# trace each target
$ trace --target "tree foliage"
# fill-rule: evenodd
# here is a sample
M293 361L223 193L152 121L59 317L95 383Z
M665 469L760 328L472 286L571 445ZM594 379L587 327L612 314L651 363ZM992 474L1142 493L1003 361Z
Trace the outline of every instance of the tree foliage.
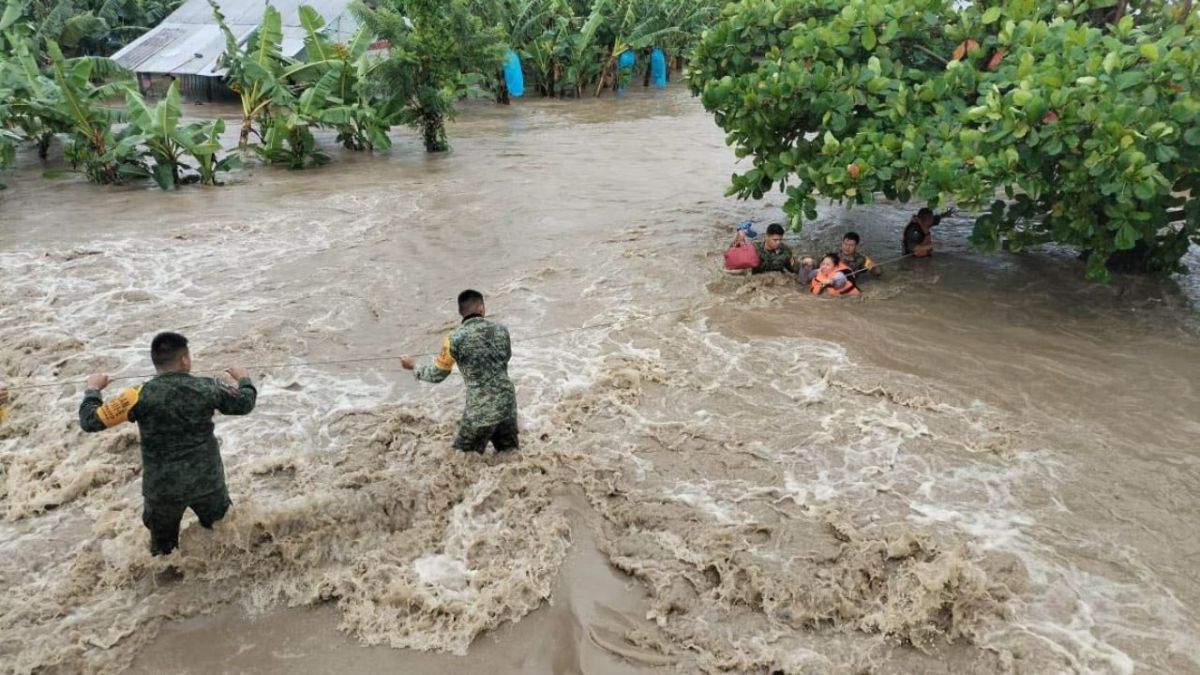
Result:
M0 109L0 168L12 162L16 145L25 139L36 143L44 159L51 138L61 138L67 160L95 183L114 184L137 178L152 178L164 189L185 182L216 183L216 172L230 170L238 160L232 156L220 157L219 137L224 122L212 121L180 125L182 110L178 90L173 84L167 96L152 109L136 91L129 73L108 58L92 56L67 57L55 41L38 39L34 26L20 19L20 3L10 0L0 22L0 91L6 95ZM110 101L125 97L126 109L111 106Z
M389 43L389 54L371 73L375 93L382 97L395 97L399 103L398 120L421 130L426 151L433 152L449 150L444 124L454 116L456 103L464 97L482 92L477 86L484 76L500 67L504 53L498 29L485 26L483 20L472 12L469 0L388 0L373 10L360 2L354 6L355 13L370 32Z
M616 77L614 70L617 58L627 50L647 56L652 48L658 47L673 55L682 55L695 45L701 33L716 15L720 3L716 0L473 0L472 11L483 18L486 24L499 27L506 47L517 52L528 69L533 85L546 96L580 95L593 89L598 93Z
M18 20L29 27L34 38L39 41L54 40L66 56L94 55L108 56L160 22L181 4L182 0L9 0L8 6L18 15Z
M745 0L730 5L696 50L690 82L741 157L751 157L753 167L733 177L730 193L756 199L777 186L787 194L786 210L795 228L814 216L817 196L848 204L870 203L878 192L903 203L915 199L933 206L952 200L979 213L971 240L985 251L1005 245L1017 250L1049 241L1072 245L1087 253L1089 278L1104 279L1113 253L1136 250L1154 270L1175 270L1190 242L1200 241L1200 206L1195 198L1200 157L1200 19L1189 3L1019 0L973 3L962 8L947 0Z

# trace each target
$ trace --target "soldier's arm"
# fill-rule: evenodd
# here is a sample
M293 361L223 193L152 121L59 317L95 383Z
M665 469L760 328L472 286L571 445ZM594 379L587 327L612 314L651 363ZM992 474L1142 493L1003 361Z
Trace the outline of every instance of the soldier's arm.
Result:
M215 408L224 415L246 415L255 408L257 392L249 376L238 378L236 387L213 380L217 390Z
M875 264L872 258L868 256L865 259L864 267L869 271L872 276L879 277L883 272L882 268Z
M85 432L98 432L131 420L140 394L140 386L124 390L107 402L103 401L100 390L92 388L86 389L79 410L80 425Z
M431 365L422 366L414 370L414 374L417 380L423 381L435 384L443 381L451 374L455 361L451 348L450 336L446 336L443 342L442 350Z

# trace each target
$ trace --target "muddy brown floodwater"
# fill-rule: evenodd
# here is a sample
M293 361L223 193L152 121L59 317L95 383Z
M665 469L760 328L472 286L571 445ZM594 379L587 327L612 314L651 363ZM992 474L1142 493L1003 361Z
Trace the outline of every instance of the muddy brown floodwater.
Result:
M859 300L815 299L783 276L734 277L718 269L737 220L779 218L779 197L748 205L721 198L735 161L698 102L680 88L616 99L470 106L452 130L455 152L430 158L406 131L390 153L336 156L337 165L304 173L251 167L218 189L97 188L72 179L47 179L28 157L0 195L0 379L15 386L68 380L61 386L17 390L0 441L0 671L21 673L398 672L577 673L717 672L762 673L1200 673L1200 534L1200 338L1196 276L1083 283L1081 265L1063 250L984 257L967 246L970 218L950 218L937 233L945 245L932 260L890 263ZM136 428L84 436L74 415L86 373L144 374L149 338L163 328L187 333L198 369L247 364L261 389L255 413L218 422L235 509L212 533L186 517L179 554L151 559L141 522ZM316 365L306 363L430 352L456 321L452 298L465 286L484 291L492 314L511 328L524 448L516 457L465 458L448 449L463 398L457 377L437 387L415 383L394 361ZM849 210L828 206L791 244L806 254L831 249L851 227L877 260L893 259L910 206L881 204Z

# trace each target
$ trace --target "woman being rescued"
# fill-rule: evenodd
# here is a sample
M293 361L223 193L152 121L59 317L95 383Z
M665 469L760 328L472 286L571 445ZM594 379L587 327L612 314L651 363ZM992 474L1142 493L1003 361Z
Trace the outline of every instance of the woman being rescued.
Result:
M853 271L841 262L837 253L827 253L821 260L819 266L814 270L812 257L803 258L801 269L798 276L802 282L810 283L811 292L816 295L839 295L860 296L861 292L849 277Z

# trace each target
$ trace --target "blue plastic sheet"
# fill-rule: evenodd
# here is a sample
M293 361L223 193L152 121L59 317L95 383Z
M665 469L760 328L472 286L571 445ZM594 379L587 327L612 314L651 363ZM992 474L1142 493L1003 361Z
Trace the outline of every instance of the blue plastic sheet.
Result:
M524 93L524 85L523 74L520 60L517 54L513 50L509 49L506 54L506 57L503 68L505 83L510 97L517 98L522 97Z
M667 66L665 54L660 48L655 48L650 56L651 81L654 86L662 88L667 86Z
M623 70L632 69L636 62L636 54L631 50L627 50L620 55L618 59L618 67Z

